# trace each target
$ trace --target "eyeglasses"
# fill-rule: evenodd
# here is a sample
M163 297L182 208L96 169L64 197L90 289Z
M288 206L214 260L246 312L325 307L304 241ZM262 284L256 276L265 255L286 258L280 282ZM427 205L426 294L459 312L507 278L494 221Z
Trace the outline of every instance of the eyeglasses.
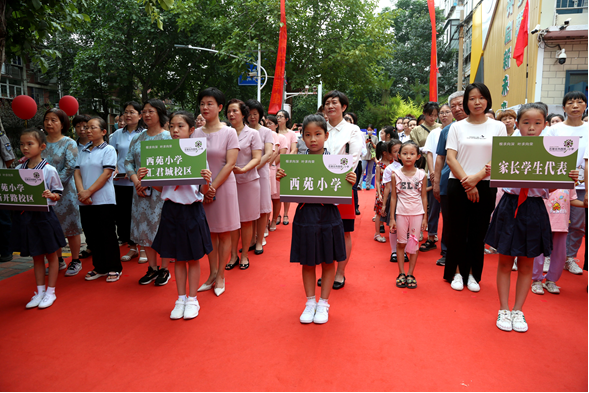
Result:
M143 115L152 115L158 112L154 110L144 110L140 113Z
M281 115L279 115L275 117L278 119L285 118L285 116Z
M139 112L135 111L127 111L123 112L124 115L128 115L139 114Z
M453 113L450 111L443 111L438 114L440 115L450 115Z

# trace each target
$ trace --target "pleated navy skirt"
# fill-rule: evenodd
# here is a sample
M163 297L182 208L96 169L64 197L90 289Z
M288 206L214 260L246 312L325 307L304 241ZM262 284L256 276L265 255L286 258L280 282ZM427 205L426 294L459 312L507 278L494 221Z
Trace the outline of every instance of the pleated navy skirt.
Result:
M336 206L331 204L314 204L306 203L297 205L296 213L293 222L290 261L301 265L314 266L335 261L340 262L346 260L346 254L344 234L344 228L341 216Z
M13 251L20 252L21 256L36 256L50 254L66 246L66 242L64 234L59 221L51 205L48 212L28 211L13 211L12 216L11 247Z
M499 254L512 256L534 258L540 255L549 256L552 250L552 237L550 221L543 199L539 197L528 197L517 211L517 217L514 217L518 201L518 195L505 193L499 202L495 210L485 238L485 243L492 247L496 248Z
M213 248L208 224L203 206L201 202L196 202L190 205L185 205L166 200L163 205L159 227L151 247L163 258L173 258L179 261L184 261L199 260L211 252Z

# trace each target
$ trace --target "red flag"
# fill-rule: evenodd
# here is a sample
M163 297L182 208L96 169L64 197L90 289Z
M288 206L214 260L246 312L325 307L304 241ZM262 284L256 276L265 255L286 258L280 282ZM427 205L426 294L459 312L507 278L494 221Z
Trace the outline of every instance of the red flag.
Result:
M429 96L429 100L432 101L437 102L438 98L438 74L437 57L436 28L435 11L435 7L434 0L428 0L428 8L430 16L432 28L431 60L430 63L430 77Z
M287 33L285 10L285 0L281 0L280 4L281 12L281 23L282 25L280 29L279 40L279 44L273 85L270 103L268 111L269 114L276 114L282 107L282 103L284 83L285 63L286 55Z
M528 26L529 14L529 0L527 0L524 11L517 38L516 44L514 50L513 57L516 61L518 68L523 62L525 48L527 47L528 43L528 38L529 30Z

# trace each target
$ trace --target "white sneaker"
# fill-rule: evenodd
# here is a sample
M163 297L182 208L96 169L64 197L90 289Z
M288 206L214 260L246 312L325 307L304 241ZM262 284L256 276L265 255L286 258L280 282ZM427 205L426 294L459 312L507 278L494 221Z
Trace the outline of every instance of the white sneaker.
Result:
M195 298L195 300L187 300L185 304L184 313L184 318L185 320L192 319L198 316L200 307L198 302Z
M327 322L328 322L328 314L330 305L327 303L317 303L317 305L313 321L316 324L323 324Z
M264 237L268 237L269 233L267 227L264 233Z
M532 293L540 295L543 295L544 293L543 285L541 281L534 281L531 286L531 289Z
M543 284L543 288L545 288L549 293L556 294L560 294L560 287L559 287L553 282L548 280Z
M316 311L317 306L317 302L314 300L307 300L306 305L304 310L300 317L300 322L304 324L308 324L312 322L313 322Z
M512 331L513 328L512 323L511 314L509 310L499 310L496 326L500 329L504 331Z
M46 292L45 295L40 303L39 302L38 308L41 309L47 308L51 306L54 302L56 299L56 295L54 294L50 294Z
M545 257L543 267L543 272L546 273L549 271L550 263L550 257Z
M38 307L42 300L45 295L45 292L41 292L39 293L35 292L35 294L31 299L29 303L27 303L26 308L28 309Z
M82 263L79 261L71 261L69 265L65 274L65 276L69 276L68 277L76 275L81 271L82 267Z
M464 287L463 283L463 279L461 275L459 274L455 274L453 281L451 283L451 288L458 291L462 291Z
M180 299L179 299L175 302L175 306L170 315L170 319L174 320L181 319L182 319L184 315L185 305L185 301Z
M467 283L467 288L472 292L479 292L480 290L480 286L476 281L472 275L473 274L469 274L469 277Z
M525 319L524 315L522 311L519 311L513 310L511 314L511 318L512 322L513 330L517 332L526 332L528 329L528 325Z
M573 274L580 275L584 274L582 269L581 269L577 263L575 258L571 257L567 257L567 259L565 263L564 269L567 270Z
M262 246L265 246L267 243L265 238L264 237L262 244Z
M515 258L514 261L512 268L512 271L516 271L518 270L517 263L517 258Z

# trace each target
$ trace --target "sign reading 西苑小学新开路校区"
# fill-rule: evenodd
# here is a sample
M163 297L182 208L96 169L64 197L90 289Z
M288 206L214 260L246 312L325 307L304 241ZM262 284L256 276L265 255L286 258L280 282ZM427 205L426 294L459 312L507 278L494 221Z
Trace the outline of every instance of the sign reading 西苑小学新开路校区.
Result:
M577 156L579 145L579 137L546 136L526 137L493 137L493 148L492 152L490 184L491 187L538 188L547 188L570 189L574 188L574 182L569 176L569 172L576 169Z
M0 208L14 210L45 211L49 211L49 207L47 199L42 196L45 189L45 183L42 169L0 169Z
M201 170L207 168L206 153L206 138L185 138L181 139L146 141L141 142L141 167L148 169L148 174L141 180L142 186L158 186L175 185L206 184L205 180L201 175Z
M352 155L326 155L310 154L308 155L285 155L280 164L287 175L280 180L280 199L284 202L323 203L352 204L352 185L345 179L347 174L353 169Z

